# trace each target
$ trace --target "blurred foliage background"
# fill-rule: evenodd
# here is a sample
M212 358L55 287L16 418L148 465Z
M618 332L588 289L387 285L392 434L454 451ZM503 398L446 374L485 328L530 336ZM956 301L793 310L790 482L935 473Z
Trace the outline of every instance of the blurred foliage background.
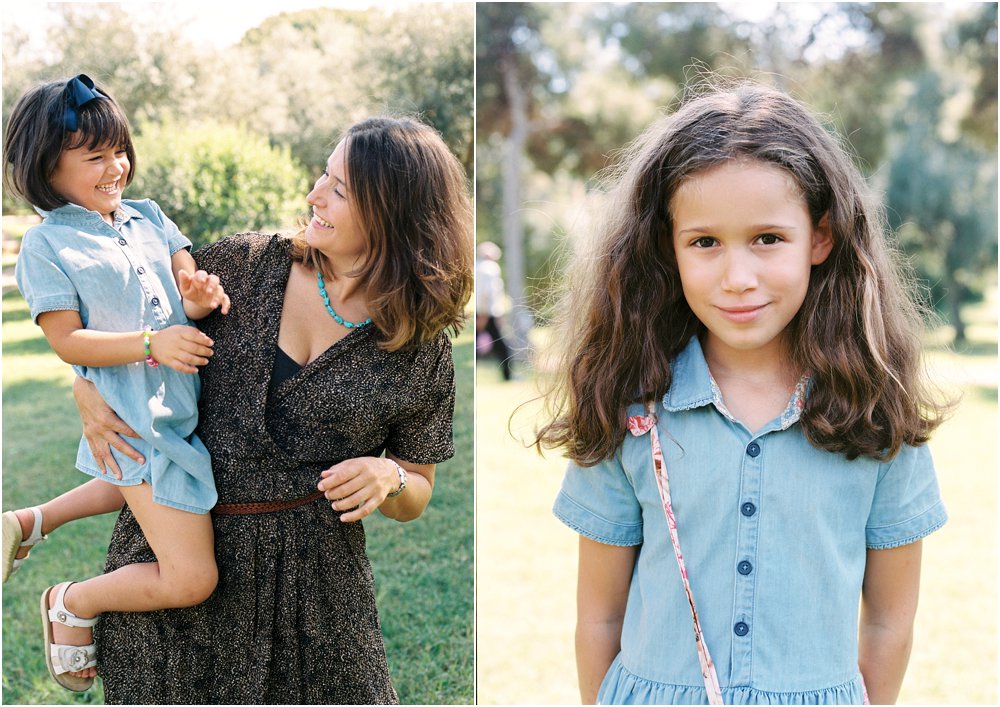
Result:
M343 130L364 117L385 112L416 115L437 129L473 176L473 10L471 4L412 4L394 10L318 8L274 15L246 33L236 45L221 50L189 41L172 23L139 23L118 3L54 3L59 19L49 30L43 51L37 51L25 27L3 23L3 116L5 121L18 97L34 83L85 73L107 88L129 115L137 144L137 178L125 196L155 199L198 246L235 231L289 227L296 213L305 213L305 196ZM3 213L29 212L30 207L3 194Z
M477 6L477 237L503 246L505 276L514 309L510 318L516 345L525 346L533 323L546 323L548 297L561 269L558 246L586 229L586 212L595 202L587 180L609 163L609 156L675 103L685 86L700 82L709 72L728 77L746 77L783 88L815 109L854 149L861 169L886 202L891 226L940 315L952 326L956 344L966 340L960 305L980 300L997 276L997 3L844 3L482 3Z

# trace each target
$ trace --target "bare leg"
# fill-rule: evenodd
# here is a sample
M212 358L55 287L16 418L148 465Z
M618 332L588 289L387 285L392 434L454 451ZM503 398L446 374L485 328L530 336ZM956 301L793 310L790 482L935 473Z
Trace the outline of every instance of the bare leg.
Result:
M91 618L105 611L146 611L194 606L206 600L216 587L218 576L214 553L214 539L210 515L190 513L154 503L150 486L144 483L138 486L119 487L157 558L156 563L136 563L73 585L67 590L64 599L67 608L81 618ZM86 628L71 628L54 623L53 630L55 642L71 645L84 645L91 642L91 630ZM96 674L93 669L71 673L84 678Z
M72 520L119 511L125 502L119 486L95 478L39 506L42 513L42 535L46 534ZM15 511L24 538L28 538L34 524L34 515L26 508ZM16 558L25 558L31 547L19 548Z

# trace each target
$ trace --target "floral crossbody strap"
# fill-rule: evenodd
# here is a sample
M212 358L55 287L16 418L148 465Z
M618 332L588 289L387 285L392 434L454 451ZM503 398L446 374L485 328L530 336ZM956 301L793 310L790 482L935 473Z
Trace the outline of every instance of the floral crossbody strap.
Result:
M629 417L627 421L628 428L632 435L637 437L649 433L656 480L682 582L688 601L693 623L697 651L705 686L710 704L717 705L724 704L715 667L704 639L699 617L690 586L688 574L680 547L676 520L672 506L667 469L663 457L656 426L655 401L650 401L646 403L647 415Z
M692 617L696 646L704 682L710 704L717 705L724 704L715 667L705 642L689 581L689 577L680 546L676 520L672 505L667 468L663 456L656 425L655 401L647 401L646 406L646 415L631 416L627 420L627 427L632 435L638 437L649 433L655 476L677 563ZM862 675L861 684L864 705L870 704L866 687Z

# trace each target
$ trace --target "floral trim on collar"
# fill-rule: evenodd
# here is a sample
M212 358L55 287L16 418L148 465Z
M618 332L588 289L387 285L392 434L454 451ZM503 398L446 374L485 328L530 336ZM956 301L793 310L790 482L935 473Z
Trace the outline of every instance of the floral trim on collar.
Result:
M129 217L119 205L114 212L113 217L113 227L118 231L122 225Z
M720 388L712 375L710 371L708 373L712 396L712 403L718 410L721 413L732 422L738 422L725 405Z
M779 421L780 429L785 430L797 421L798 421L804 408L807 390L811 378L808 374L804 374L799 380L788 404L780 416Z
M788 403L778 419L778 429L785 430L799 420L805 404L806 395L811 376L805 374L799 380ZM720 388L709 370L708 372L712 395L712 403L722 415L734 423L740 422L732 414L725 405Z

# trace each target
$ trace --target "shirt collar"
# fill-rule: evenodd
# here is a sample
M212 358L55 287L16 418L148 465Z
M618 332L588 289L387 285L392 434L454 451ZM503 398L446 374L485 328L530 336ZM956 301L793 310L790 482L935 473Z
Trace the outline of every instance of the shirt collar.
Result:
M692 336L685 348L679 353L671 363L671 381L669 389L663 398L663 404L666 411L674 412L696 408L721 400L721 395L709 371L698 336Z
M694 335L671 363L672 374L670 387L662 401L665 410L669 412L678 412L712 404L729 419L736 421L723 402L721 391L710 372L698 336ZM808 375L804 375L799 381L786 407L777 420L777 428L785 430L798 420L803 409L811 380Z
M68 203L50 211L46 211L37 207L34 208L43 218L53 222L68 224L106 223L101 215L96 212L72 203ZM142 218L141 212L123 201L114 213L114 227L117 228L132 218Z

